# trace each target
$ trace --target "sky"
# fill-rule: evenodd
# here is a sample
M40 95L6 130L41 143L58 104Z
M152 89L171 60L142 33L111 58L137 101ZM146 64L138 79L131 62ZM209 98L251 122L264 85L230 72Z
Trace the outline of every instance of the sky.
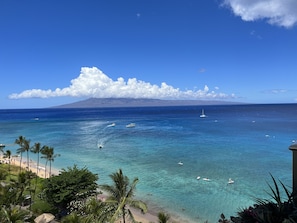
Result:
M61 0L0 0L0 109L27 108L41 108L70 103L90 98L106 98L115 97L228 101L250 103L297 103L297 0Z

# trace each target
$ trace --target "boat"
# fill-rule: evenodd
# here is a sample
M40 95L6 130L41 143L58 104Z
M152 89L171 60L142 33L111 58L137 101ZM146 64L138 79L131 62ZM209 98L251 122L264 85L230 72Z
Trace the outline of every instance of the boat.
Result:
M177 162L179 163L177 164L182 166L183 164L183 162L179 161L181 162Z
M210 181L210 179L208 178L203 178L204 181Z
M199 176L198 175L196 179L199 180L200 180L201 177Z
M235 182L230 178L229 177L228 184L233 184Z
M136 126L136 124L135 123L131 123L125 126L128 128L132 128Z
M206 116L204 112L204 109L202 109L202 111L200 115L200 118L205 118Z
M1 143L0 146L0 147L2 150L5 146L6 145Z
M104 146L103 142L98 142L97 145L98 149L102 149Z
M110 124L109 123L108 127L115 127L117 125L114 123Z

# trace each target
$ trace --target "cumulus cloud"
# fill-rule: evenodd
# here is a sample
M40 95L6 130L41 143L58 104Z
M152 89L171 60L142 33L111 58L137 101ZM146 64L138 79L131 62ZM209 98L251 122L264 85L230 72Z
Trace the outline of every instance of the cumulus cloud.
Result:
M235 96L222 93L218 93L215 91L211 91L208 86L204 86L204 88L200 90L190 90L182 91L178 88L175 88L163 82L160 86L139 80L135 78L131 78L126 81L120 76L117 80L113 80L96 67L91 68L87 67L83 67L79 76L71 81L70 86L63 88L57 88L54 90L48 90L36 89L26 90L20 93L14 93L8 96L10 99L33 98L45 98L66 96L75 97L111 98L109 97L118 98L145 98L168 99L221 99L232 98Z
M261 19L266 20L270 24L284 27L289 28L293 26L297 23L297 0L224 0L223 5L230 7L234 14L241 17L245 21L253 21Z

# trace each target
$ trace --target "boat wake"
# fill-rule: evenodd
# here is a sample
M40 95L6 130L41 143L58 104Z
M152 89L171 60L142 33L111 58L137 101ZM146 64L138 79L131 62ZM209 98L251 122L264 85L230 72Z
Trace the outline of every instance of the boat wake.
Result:
M108 142L109 141L110 141L113 136L114 135L113 130L116 125L115 123L110 123L112 124L105 125L98 134L97 139L97 147L98 149L102 149Z

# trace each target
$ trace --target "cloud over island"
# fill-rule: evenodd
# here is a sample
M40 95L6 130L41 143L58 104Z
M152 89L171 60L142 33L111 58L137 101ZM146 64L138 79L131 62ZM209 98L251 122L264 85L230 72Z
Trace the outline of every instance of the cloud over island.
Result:
M224 0L222 5L229 7L233 12L236 16L240 16L242 20L247 21L263 20L268 22L270 24L284 27L289 28L297 24L297 0Z
M113 98L144 98L167 99L220 99L235 98L233 94L229 95L224 93L215 92L219 89L211 90L205 85L203 89L199 90L189 90L183 91L178 88L175 88L163 82L160 86L136 79L137 78L130 78L126 81L121 77L114 81L96 67L82 67L80 74L78 77L72 80L70 86L53 90L47 89L49 90L36 89L26 90L20 93L14 93L8 96L11 99L34 98L45 98L69 96L74 97Z

